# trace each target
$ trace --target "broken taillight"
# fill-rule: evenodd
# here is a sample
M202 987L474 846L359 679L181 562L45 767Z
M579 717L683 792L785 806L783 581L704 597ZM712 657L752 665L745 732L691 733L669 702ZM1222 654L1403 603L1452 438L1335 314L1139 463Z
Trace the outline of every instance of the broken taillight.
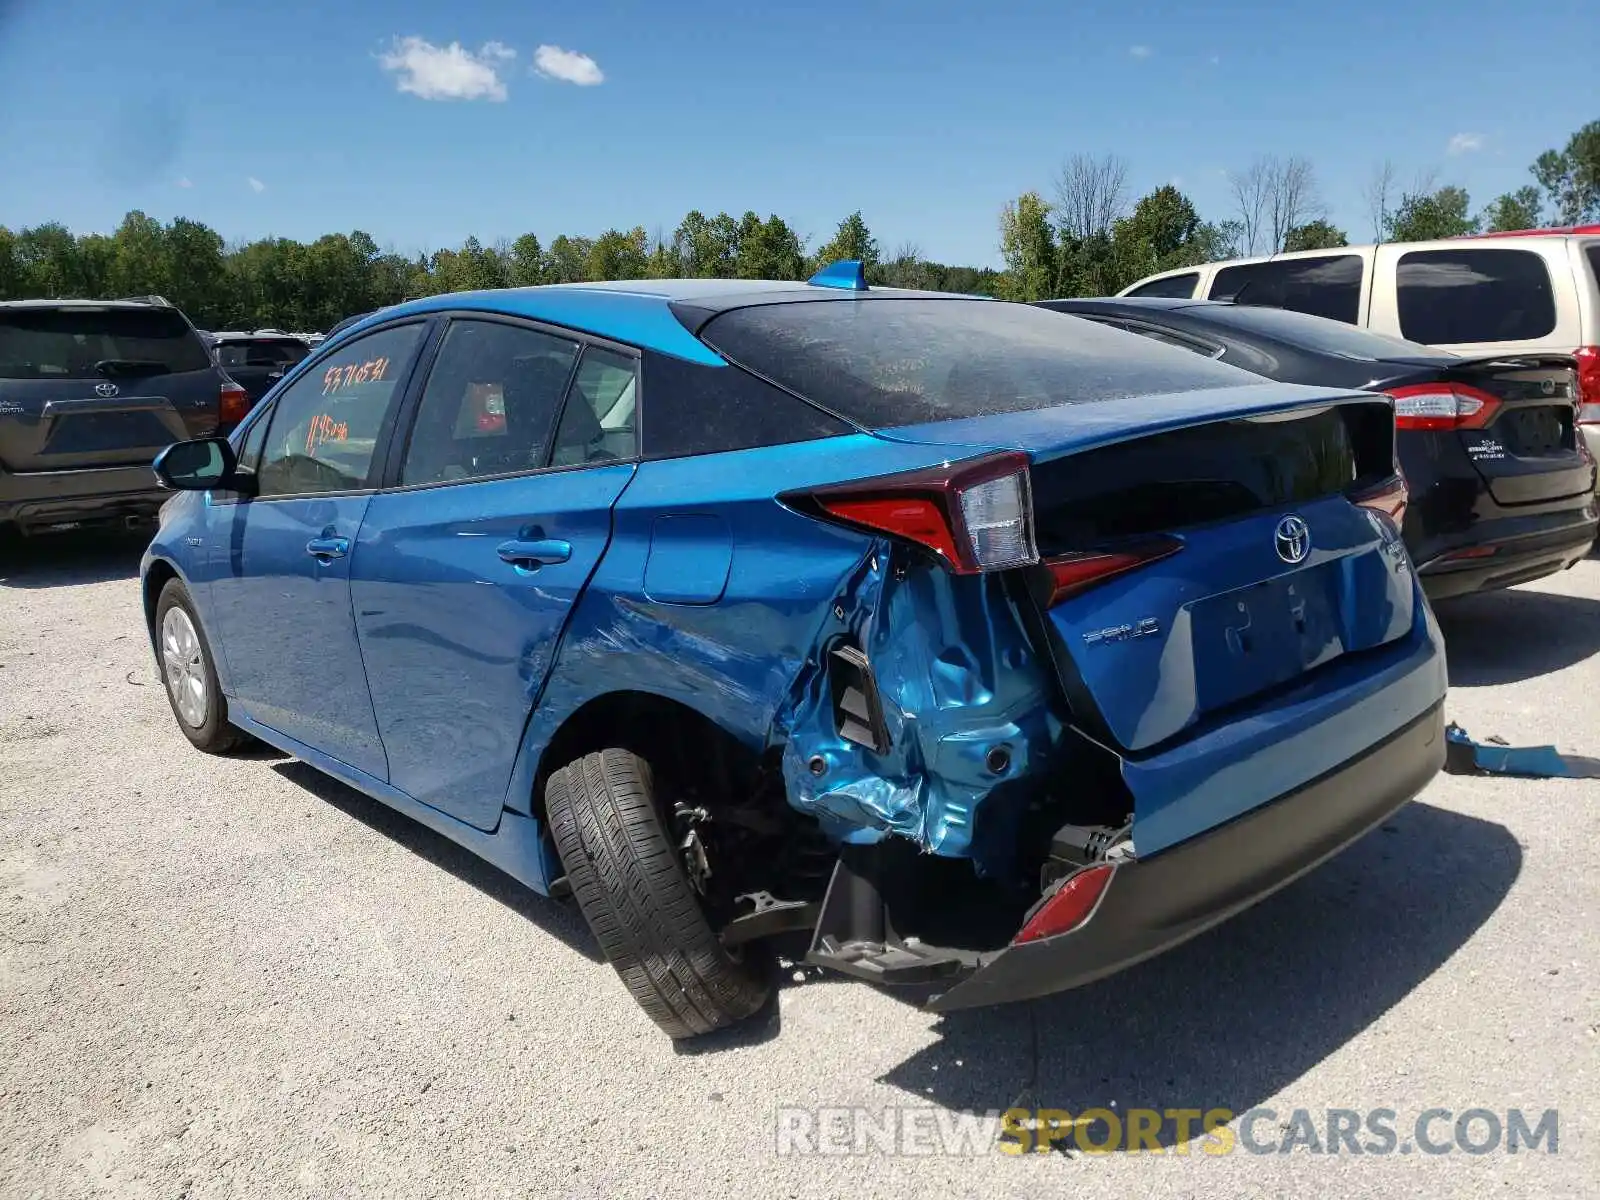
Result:
M779 499L792 507L852 526L905 539L933 551L955 574L975 574L1037 563L1038 555L1034 540L1027 454L1009 451L973 460L785 495Z
M1091 916L1115 869L1110 864L1098 864L1081 870L1067 878L1053 895L1048 898L1027 919L1013 940L1013 944L1020 944L1069 932L1081 926Z

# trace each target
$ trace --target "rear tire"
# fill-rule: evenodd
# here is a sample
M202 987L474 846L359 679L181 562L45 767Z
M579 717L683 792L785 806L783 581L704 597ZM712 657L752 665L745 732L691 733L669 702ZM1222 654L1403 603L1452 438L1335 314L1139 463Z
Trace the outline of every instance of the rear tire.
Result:
M546 809L551 831L577 902L605 954L634 998L670 1038L681 1039L711 1032L755 1014L768 1000L772 983L760 964L733 958L710 927L671 838L660 819L650 765L628 750L608 749L581 758L553 774L546 789Z
M227 721L227 700L222 694L213 663L212 652L189 593L181 580L175 577L165 584L157 601L154 624L155 647L165 688L178 727L196 748L211 754L225 754L251 741L250 737Z

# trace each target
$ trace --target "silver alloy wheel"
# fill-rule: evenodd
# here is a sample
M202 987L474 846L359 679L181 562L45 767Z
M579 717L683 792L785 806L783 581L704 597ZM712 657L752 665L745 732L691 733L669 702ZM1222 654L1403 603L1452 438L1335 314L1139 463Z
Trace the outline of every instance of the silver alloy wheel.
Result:
M166 684L181 719L192 728L198 729L204 725L209 709L209 697L204 652L196 629L189 615L183 608L175 606L167 610L162 622L161 649Z

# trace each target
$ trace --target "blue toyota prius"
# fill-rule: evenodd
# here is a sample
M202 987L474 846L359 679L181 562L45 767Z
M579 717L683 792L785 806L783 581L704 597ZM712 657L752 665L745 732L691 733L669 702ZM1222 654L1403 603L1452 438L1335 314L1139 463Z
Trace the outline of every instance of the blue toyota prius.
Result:
M231 436L176 443L156 459L157 478L174 491L142 566L145 615L179 729L200 750L223 753L254 737L427 824L541 893L576 902L630 993L671 1037L698 1035L752 1015L769 1000L779 952L887 987L939 1011L1037 996L1095 980L1207 929L1306 872L1405 804L1443 764L1444 651L1397 529L1406 500L1388 400L1365 393L1284 385L1081 319L990 299L867 288L858 263L839 263L803 284L708 280L546 287L437 296L378 311L349 325L290 370Z

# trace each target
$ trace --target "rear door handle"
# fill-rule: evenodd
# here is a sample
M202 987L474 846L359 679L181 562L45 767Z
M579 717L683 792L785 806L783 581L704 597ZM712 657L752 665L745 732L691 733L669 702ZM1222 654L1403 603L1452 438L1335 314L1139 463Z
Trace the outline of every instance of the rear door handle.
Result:
M521 569L531 569L541 565L549 565L567 562L571 558L572 547L569 541L554 539L510 540L497 546L497 554L504 561Z
M329 536L311 539L306 545L306 553L324 561L344 557L349 551L349 539L345 537Z

